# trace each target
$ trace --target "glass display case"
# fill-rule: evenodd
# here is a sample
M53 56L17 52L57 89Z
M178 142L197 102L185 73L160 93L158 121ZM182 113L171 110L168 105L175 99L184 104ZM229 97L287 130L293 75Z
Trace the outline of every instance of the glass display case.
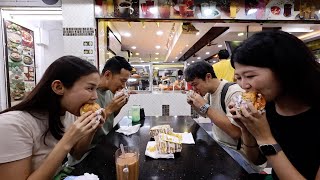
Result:
M185 88L185 83L183 74L184 68L184 64L182 63L162 63L160 64L153 64L153 90L170 91L179 90L177 91L184 90Z
M185 89L185 83L183 74L184 68L184 63L130 63L134 68L132 72L130 77L127 82L127 89L142 92L165 91L179 91Z
M131 64L133 67L133 69L130 77L127 82L127 86L129 90L142 91L151 91L152 89L152 75L151 77L152 71L152 64L146 63L142 64Z

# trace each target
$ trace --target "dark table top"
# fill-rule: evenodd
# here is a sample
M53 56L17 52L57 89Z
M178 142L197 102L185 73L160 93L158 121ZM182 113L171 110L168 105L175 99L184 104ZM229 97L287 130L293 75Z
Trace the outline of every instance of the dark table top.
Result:
M148 117L141 121L142 126L138 132L132 135L128 136L115 132L116 127L107 135L102 137L100 142L82 162L76 166L76 168L73 172L74 175L81 175L86 172L96 174L101 180L110 179L116 179L115 159L114 155L121 143L128 146L135 146L140 148L140 157L139 161L140 165L139 179L225 179L247 179L248 173L235 161L208 135L206 131L201 128L191 117L185 116L171 117L173 116L153 117ZM151 127L168 123L173 128L174 132L191 132L196 144L191 145L183 144L181 153L176 153L174 159L155 159L145 156L145 152L147 143L150 139L149 131Z

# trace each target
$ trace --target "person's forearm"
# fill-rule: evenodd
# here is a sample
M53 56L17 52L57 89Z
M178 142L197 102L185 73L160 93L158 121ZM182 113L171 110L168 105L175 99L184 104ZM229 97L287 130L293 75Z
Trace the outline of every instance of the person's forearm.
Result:
M276 155L269 156L267 157L268 161L269 162L276 173L279 179L284 180L303 180L305 179L296 169L287 158L283 151L279 151Z
M28 180L48 180L52 179L58 169L62 164L63 161L66 156L70 151L72 147L70 144L63 139L61 139L54 148L51 152L43 162L38 169L35 170L28 178Z
M241 147L242 147L241 151L243 151L246 156L248 160L257 165L259 165L263 164L266 160L262 155L260 151L257 143L255 139L252 135L245 131L243 131L242 134L241 139L242 143Z
M74 158L78 160L81 159L82 156L87 152L90 147L92 141L96 131L93 132L89 134L90 135L84 137L77 142L77 144L73 147L71 152L70 153Z
M232 124L231 122L225 114L220 112L217 110L211 107L208 110L206 115L207 115L214 124L226 133L232 138L236 140L238 140L241 136L241 132L240 128Z
M268 156L266 157L268 161L268 163L270 163L273 169L276 173L279 179L284 180L293 180L291 179L298 180L303 180L305 179L297 170L291 163L286 156L283 151L279 151L277 154ZM263 140L258 141L258 142L259 145L264 144L277 144L276 140L272 137L269 138L265 140Z

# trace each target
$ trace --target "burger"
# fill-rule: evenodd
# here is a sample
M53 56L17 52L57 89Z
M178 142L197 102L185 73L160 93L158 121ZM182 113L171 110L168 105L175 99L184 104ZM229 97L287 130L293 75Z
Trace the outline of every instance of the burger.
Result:
M263 110L265 108L266 102L265 98L259 93L255 92L245 92L243 93L242 94L242 99L248 102L251 102L256 109L259 110Z
M243 105L247 106L247 103L250 102L251 102L256 109L261 113L264 112L265 104L266 106L266 101L264 97L259 93L251 91L252 92L244 92L235 99L236 108L241 112L240 109L241 105Z
M95 112L98 114L98 119L96 120L100 120L103 116L104 119L106 116L103 108L101 108L99 104L95 103L91 103L93 104L87 104L83 105L80 109L80 115L86 114L85 113L90 111Z

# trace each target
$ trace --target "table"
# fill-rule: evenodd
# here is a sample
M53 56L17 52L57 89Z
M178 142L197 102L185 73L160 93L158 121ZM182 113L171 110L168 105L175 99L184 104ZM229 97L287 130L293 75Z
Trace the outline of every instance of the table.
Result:
M139 161L140 165L139 179L213 179L248 179L248 173L235 161L208 135L206 131L199 126L190 116L180 116L176 117L170 116L166 116L156 117L146 116L145 120L141 121L141 127L139 131L133 135L127 136L115 132L115 127L107 136L102 136L100 142L82 162L74 167L77 167L73 172L74 175L81 175L86 172L93 173L103 180L108 179L116 179L115 160L114 154L121 143L125 145L139 147L140 153ZM175 159L155 159L145 156L145 152L147 143L150 139L149 131L151 127L168 123L173 128L174 132L191 132L196 143L192 145L184 144L183 143L182 152L175 154Z

